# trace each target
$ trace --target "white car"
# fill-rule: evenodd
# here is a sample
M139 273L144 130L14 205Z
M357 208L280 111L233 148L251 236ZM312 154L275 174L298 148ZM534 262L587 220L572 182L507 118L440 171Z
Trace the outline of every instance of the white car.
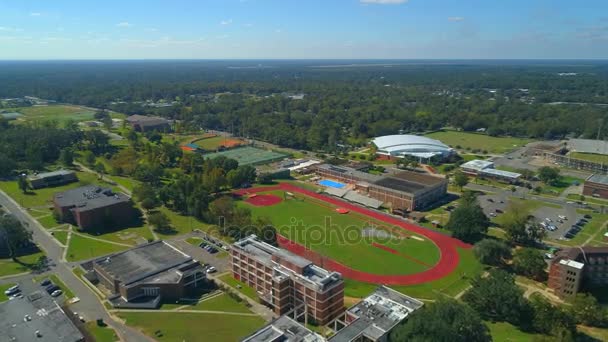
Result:
M52 298L53 297L57 297L61 295L62 293L62 291L61 290L57 290L51 293Z
M209 273L213 273L217 271L217 269L213 266L212 266L208 268L206 272Z
M550 222L551 222L553 221L549 218L545 218L545 221Z
M567 217L564 215L558 215L558 219L559 218L563 220L567 220Z

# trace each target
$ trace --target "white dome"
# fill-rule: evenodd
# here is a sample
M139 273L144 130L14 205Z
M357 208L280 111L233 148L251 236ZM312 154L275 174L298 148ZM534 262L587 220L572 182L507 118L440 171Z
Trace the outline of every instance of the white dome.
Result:
M386 155L395 156L411 155L416 157L429 158L437 155L446 156L454 152L451 148L440 141L422 136L410 135L389 135L387 136L377 137L372 141L378 149L378 153Z

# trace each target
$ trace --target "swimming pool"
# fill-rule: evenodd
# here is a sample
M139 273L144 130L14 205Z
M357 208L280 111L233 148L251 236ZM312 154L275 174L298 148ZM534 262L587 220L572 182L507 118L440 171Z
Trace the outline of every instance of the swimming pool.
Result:
M337 188L337 189L341 189L345 187L347 185L342 183L330 180L325 179L320 181L319 180L319 184L323 186Z

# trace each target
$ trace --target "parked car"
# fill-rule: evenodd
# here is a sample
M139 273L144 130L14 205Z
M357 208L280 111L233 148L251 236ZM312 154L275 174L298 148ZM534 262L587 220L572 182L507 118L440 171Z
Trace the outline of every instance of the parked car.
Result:
M48 279L45 279L41 281L40 284L40 285L44 287L50 285L51 283L52 282Z
M591 215L587 214L583 216L585 217L583 218L587 219L591 219L593 217Z
M53 284L52 283L44 289L48 292L46 293L52 294L54 291L59 290L59 287Z
M62 293L63 292L59 289L54 291L51 294L52 297L57 297L61 295Z
M209 273L214 273L218 270L213 266L212 266L208 268L206 272Z
M503 213L503 210L499 209L495 209L495 212L498 213Z
M4 294L7 296L11 296L16 294L20 292L21 291L17 288L12 287L4 291Z

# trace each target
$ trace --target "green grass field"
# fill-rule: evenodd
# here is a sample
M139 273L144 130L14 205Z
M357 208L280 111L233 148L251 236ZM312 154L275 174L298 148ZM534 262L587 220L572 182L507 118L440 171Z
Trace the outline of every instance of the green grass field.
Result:
M144 333L158 341L173 341L177 342L202 340L209 341L228 342L237 341L254 332L265 324L264 320L256 316L241 316L201 313L165 313L149 311L148 312L132 313L121 312L116 314L122 319L126 320L126 324L142 329Z
M56 227L61 225L55 218L51 213L50 215L51 211L49 207L49 215L41 217L36 219L43 227L47 228L47 229Z
M156 209L163 213L168 217L171 222L171 226L175 229L175 233L169 235L158 232L156 233L160 236L170 236L184 234L192 232L195 229L199 229L203 231L207 231L210 226L194 217L190 216L185 216L164 207Z
M93 110L78 106L70 105L50 105L48 106L42 106L22 107L14 109L16 111L24 115L27 120L43 121L50 120L64 121L67 120L82 121L93 120L94 112Z
M96 342L112 342L119 341L118 337L112 328L108 327L101 327L97 325L95 321L91 321L86 323L85 324L86 330L92 335Z
M486 322L492 336L494 342L517 342L534 341L543 335L541 335L524 332L520 330L516 327L508 323L504 322L498 322L494 323L490 322Z
M199 246L204 240L202 238L194 237L189 237L191 238L187 238L186 241L187 242L192 245L197 246Z
M238 302L232 298L228 295L224 293L209 299L204 300L201 302L190 305L183 308L185 310L215 311L219 311L241 313L251 313L251 311L245 306L243 302Z
M55 239L56 239L64 245L67 243L68 232L66 231L53 231L53 235Z
M67 261L76 261L88 259L112 253L127 249L129 247L102 242L73 234L67 252Z
M258 300L258 296L256 290L248 285L240 281L233 278L231 274L222 275L219 279L227 284L232 287L235 291L239 291L244 295L256 301Z
M22 273L31 271L27 265L34 265L38 259L38 258L44 255L44 253L40 252L28 255L21 256L17 258L21 263L15 262L11 259L0 259L0 277L5 276Z
M439 261L440 252L431 240L395 227L395 232L391 234L391 227L383 223L353 212L343 215L336 213L334 206L299 194L296 199L286 200L274 206L256 207L244 202L238 203L251 209L254 215L270 218L280 233L290 239L352 268L366 272L391 275L419 273L430 268ZM393 235L390 239L363 236L363 230L372 226L377 232ZM397 255L376 247L371 243L377 243L395 250L401 254ZM283 198L283 191L276 191L269 193ZM409 235L417 238L404 238ZM407 235L399 235L399 231ZM380 269L377 265L384 265Z
M532 141L531 139L506 137L493 137L483 134L470 133L454 131L442 131L431 133L426 135L427 137L439 140L446 144L455 148L460 145L460 149L486 151L493 154L502 154L523 146Z
M608 155L594 154L590 153L572 152L569 155L569 156L576 159L580 159L598 163L608 164Z

